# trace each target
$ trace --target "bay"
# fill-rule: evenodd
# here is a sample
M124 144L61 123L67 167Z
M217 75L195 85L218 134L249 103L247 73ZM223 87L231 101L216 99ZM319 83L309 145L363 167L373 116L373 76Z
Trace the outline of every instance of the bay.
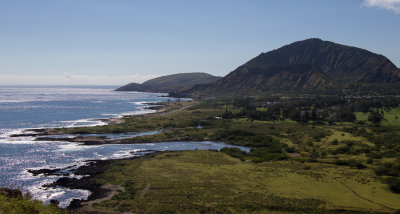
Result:
M146 109L149 104L174 98L163 97L167 94L132 92L119 92L113 91L113 87L72 86L70 87L0 87L0 187L17 188L29 193L36 199L47 203L52 199L60 201L60 207L65 207L74 199L86 199L91 193L86 190L73 190L65 188L51 188L43 186L57 180L60 176L33 176L27 169L60 168L66 168L72 169L87 164L88 160L105 159L117 159L143 155L152 151L210 149L218 150L224 147L234 147L226 144L211 142L172 142L123 145L106 145L86 146L75 143L60 141L37 141L32 137L22 137L14 138L9 135L17 134L26 129L37 128L88 126L105 125L100 119L150 113L154 111ZM126 136L146 134L153 134L149 133L130 133ZM68 177L78 177L67 170ZM250 150L244 147L238 147L246 152ZM159 129L153 133L159 133ZM121 136L110 136L116 138Z

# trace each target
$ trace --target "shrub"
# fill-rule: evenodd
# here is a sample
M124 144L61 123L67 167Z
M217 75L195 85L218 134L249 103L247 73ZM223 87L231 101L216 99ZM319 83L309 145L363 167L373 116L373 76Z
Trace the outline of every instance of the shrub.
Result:
M400 194L400 179L395 177L390 177L386 179L386 183L388 184L390 189L392 192Z
M370 121L374 123L378 123L383 119L383 115L378 112L371 112L371 113L368 118L368 121Z
M238 148L231 148L225 147L221 149L220 152L222 152L230 156L237 158L241 158L241 159L246 157L247 155L248 154L244 151L243 151Z

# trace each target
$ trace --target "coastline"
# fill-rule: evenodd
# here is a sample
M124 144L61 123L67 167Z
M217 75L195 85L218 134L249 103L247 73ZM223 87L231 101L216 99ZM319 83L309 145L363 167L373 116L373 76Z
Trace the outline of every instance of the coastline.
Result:
M88 202L101 199L110 196L108 195L114 191L109 187L105 187L91 180L93 177L107 170L109 164L115 160L121 160L143 158L158 152L151 151L151 153L138 156L117 159L97 160L90 160L84 161L86 164L70 171L75 175L83 177L79 179L68 177L60 171L70 168L70 166L64 168L50 169L44 168L36 170L27 170L33 176L50 176L52 175L60 177L55 182L45 185L45 187L64 187L70 189L74 189L87 190L91 192L88 198L84 200L78 199L73 199L65 209L75 209L81 207L81 203ZM10 137L35 137L35 141L65 141L73 143L78 143L81 145L94 145L118 143L114 141L108 143L106 139L100 137L86 138L51 138L52 135L61 134L53 132L58 128L39 128L35 129L26 129L22 131L22 133L10 135ZM152 114L164 114L170 110L164 102L160 102L156 103L145 103L152 106L143 107L156 111L148 113L135 115L126 115L116 118L98 119L106 124L105 126L124 123L126 119L141 116ZM124 142L127 144L136 144L134 143ZM89 126L81 126L84 128ZM141 142L145 144L149 142ZM59 203L56 200L55 203Z
M162 101L154 103L142 103L149 106L142 107L142 109L147 110L153 110L153 112L149 112L140 114L122 115L118 117L105 118L93 119L104 123L106 124L99 126L103 126L114 125L125 123L127 119L136 117L141 116L156 114L165 114L169 110L173 111L174 110L181 110L179 109L172 109L172 110L168 108L168 103L173 101ZM80 128L87 128L93 126L77 126L75 127L63 127L37 128L33 128L23 129L21 133L15 134L11 134L10 137L32 137L47 136L65 134L57 130L59 129ZM48 142L49 141L60 140L60 138L49 138ZM187 102L185 101L179 101L182 102ZM69 142L74 142L73 140Z
M90 191L91 193L88 198L84 200L80 199L73 199L66 209L70 210L77 209L82 207L82 203L89 203L97 200L101 200L108 197L113 193L113 189L108 185L104 185L100 184L93 180L95 176L102 173L107 170L110 164L115 161L126 160L133 160L145 158L149 158L161 152L157 151L139 156L118 159L98 160L89 160L87 165L81 166L73 171L74 174L84 176L81 179L65 177L60 178L52 184L46 185L46 187L63 187L71 189L81 189Z
M118 132L110 131L103 131L100 133L92 133L83 131L79 131L75 133L69 133L68 130L76 128L90 128L93 126L80 126L78 127L40 128L34 129L26 129L19 133L10 135L10 137L35 137L34 141L62 141L74 143L78 143L81 145L86 145L88 146L93 145L116 144L135 144L157 142L187 141L194 141L199 139L186 138L165 140L152 139L152 140L131 141L127 140L139 136L144 136L156 134L172 129L168 128L160 130L147 129L139 131L122 131ZM115 125L122 125L129 119L137 117L160 116L164 117L168 114L178 112L186 109L192 106L193 104L189 105L181 104L188 101L178 101L180 102L172 101L160 101L162 102L150 103L144 103L148 106L142 108L155 111L149 113L129 115L124 115L120 117L103 119L97 119L100 121L105 123L105 125L95 126L93 127L105 127ZM108 139L106 135L121 135L122 137ZM122 136L128 133L138 136ZM61 136L63 135L71 135L69 136Z
M328 124L313 124L293 123L289 121L252 121L248 119L231 119L227 118L223 120L219 117L226 108L210 104L205 105L201 103L192 108L172 114L157 113L126 118L126 123L122 125L112 125L99 127L58 129L68 135L97 136L91 140L100 139L97 133L110 133L106 136L113 140L115 135L127 130L139 132L149 130L163 129L162 133L155 135L126 139L126 143L133 144L128 146L137 149L145 149L164 150L158 148L167 148L171 150L188 150L183 144L190 145L197 142L179 142L162 144L151 143L152 146L142 145L135 146L136 143L146 142L164 142L168 139L172 141L182 141L208 139L214 142L226 142L230 144L252 147L252 152L248 155L236 150L225 150L217 155L227 155L233 157L237 163L252 165L256 168L266 167L266 174L281 167L283 172L296 168L286 176L281 176L275 181L285 186L285 182L292 183L294 176L299 176L310 183L299 184L299 194L306 194L310 188L314 190L313 183L321 181L321 186L315 188L316 194L311 199L318 199L323 192L318 192L322 187L334 190L342 188L350 187L347 197L352 200L361 200L357 195L363 195L367 200L361 198L364 202L373 199L374 203L365 209L371 209L379 203L388 207L398 208L396 204L387 204L375 199L380 198L393 198L386 184L379 179L373 170L376 165L363 165L364 161L359 161L361 168L356 167L348 160L348 156L343 156L339 159L327 149L336 149L348 145L346 139L359 140L351 131L343 129L351 126L347 124L337 124L337 128ZM125 149L129 154L104 161L90 161L98 158L88 158L80 163L88 165L75 170L78 166L65 169L47 170L43 169L41 174L45 176L67 171L87 176L82 181L71 177L67 178L56 177L57 181L47 186L61 186L71 189L84 189L88 193L79 200L73 200L65 212L95 212L100 207L113 209L120 201L125 201L127 194L134 195L142 202L141 194L131 191L126 181L136 182L140 183L138 190L145 192L150 188L146 187L151 181L151 187L158 189L154 182L162 185L166 180L159 177L165 175L174 176L174 172L187 169L191 170L195 167L197 162L202 162L205 166L203 173L193 175L196 180L201 175L207 175L210 160L200 155L195 163L189 162L172 152L159 154L170 159L161 162L158 158L151 158L145 161L121 161L133 166L145 162L141 170L150 170L147 177L136 176L134 168L125 167L112 160L121 160L152 157L148 155L140 157L132 157L133 151ZM298 156L292 156L286 142L296 142L301 146L305 145L311 146L324 144L328 155L315 158L305 155L299 152L306 152L309 147L302 150L294 149ZM258 170L254 170L254 184L262 185L271 179L275 179L274 173L260 179ZM332 203L337 207L343 207L344 203L334 200L338 196L335 191L327 194L327 202ZM180 161L188 165L178 170L168 170L169 160ZM241 191L250 171L241 171L242 167L233 168L243 175L243 180L238 183L237 190ZM291 195L287 195L279 189L274 189L273 194L283 194L282 198L274 198L280 201L293 199ZM356 188L367 188L367 194L375 193L375 189L380 189L379 196L365 195ZM177 195L184 195L191 189L190 179L181 193ZM158 168L148 167L147 161L152 161L155 167L162 163L168 163ZM224 179L217 176L222 185L217 190L226 190ZM356 146L366 144L371 145L372 141L359 141ZM364 180L358 180L354 183L348 183L346 179L360 178ZM324 174L326 168L339 169L331 173ZM322 175L315 180L308 176L314 174ZM339 142L334 146L333 141L336 137L341 137ZM256 185L246 189L250 192L257 189ZM65 207L72 197L67 200L61 199ZM225 170L218 167L220 161L215 162L219 172ZM293 141L305 135L304 141ZM167 190L163 192L164 198L169 196ZM197 154L202 152L185 152L185 154ZM301 204L296 204L295 208L303 209ZM98 147L110 147L122 145L106 145ZM158 198L149 198L149 204ZM270 191L266 191L264 196L269 197ZM183 109L179 102L176 109ZM70 144L79 147L83 143ZM207 193L202 199L208 201ZM169 189L180 189L170 185ZM196 145L189 148L202 148ZM220 197L227 195L222 191ZM310 138L313 144L307 144ZM307 203L308 198L301 202ZM365 210L362 205L359 210ZM104 203L99 203L106 200L110 200ZM189 105L194 102L182 104ZM179 203L174 205L179 208ZM177 187L182 184L178 182Z
M102 173L107 170L109 165L114 161L119 160L131 160L145 157L146 155L134 157L118 159L98 160L88 160L89 164L81 166L76 169L71 171L76 175L85 176L79 179L67 177L62 177L50 184L46 185L46 187L62 187L72 189L78 189L87 190L91 192L88 198L84 200L80 199L73 199L70 203L65 209L76 209L82 207L81 203L85 203L104 198L108 197L112 190L109 188L104 188L103 185L97 183L96 181L92 180L95 176ZM37 174L42 174L41 172ZM58 171L63 169L59 169ZM47 175L43 173L45 176Z
M114 160L121 160L142 158L146 158L158 152L157 151L151 150L146 150L145 153L140 156L128 157L113 159L101 160L93 160L93 159L84 161L86 164L74 169L69 166L62 168L44 168L27 171L34 176L57 176L57 180L52 183L46 185L43 187L64 187L72 190L77 189L90 191L90 195L85 200L81 199L73 199L65 209L75 209L81 207L81 203L89 203L96 200L102 200L105 198L110 197L110 194L115 194L115 190L111 185L105 186L101 185L92 180L93 177L105 171ZM165 142L174 142L199 141L199 139L184 137L177 139L164 140L148 138L139 138L137 142L120 140L109 140L104 137L106 136L85 137L69 138L52 138L51 135L57 135L69 134L61 132L69 129L50 129L27 129L26 132L19 135L14 135L14 137L23 136L35 137L37 141L66 141L83 145L122 144L158 143ZM145 114L137 115L122 116L121 118L116 118L102 119L108 122L107 126L124 123L126 119L138 117L144 120L146 120L152 117L166 118L169 113L175 113L193 106L193 102L185 102L187 101L173 102L164 102L156 103L151 107L155 112ZM74 175L82 178L68 177L71 174L65 171L71 172ZM162 131L170 131L176 128L168 128ZM123 131L117 134L125 134ZM223 142L221 141L212 141L215 142ZM78 128L86 128L84 126ZM107 135L107 133L102 133L102 134Z

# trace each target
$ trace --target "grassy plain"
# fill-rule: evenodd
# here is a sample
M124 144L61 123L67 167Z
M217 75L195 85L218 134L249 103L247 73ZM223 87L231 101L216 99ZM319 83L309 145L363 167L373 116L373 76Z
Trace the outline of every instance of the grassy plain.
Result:
M382 184L371 170L359 170L346 167L317 163L302 163L290 161L274 161L262 163L244 162L220 152L210 151L187 151L183 152L165 152L134 160L123 160L114 162L106 172L96 177L98 183L109 183L123 186L125 190L116 195L110 200L102 202L91 207L83 207L81 211L90 210L106 213L115 212L154 213L296 213L302 212L313 213L327 213L392 212L400 207L400 195L391 193L386 185Z
M394 108L384 112L384 120L382 121L382 125L395 126L400 126L400 108Z
M118 193L112 200L104 201L91 207L85 206L82 211L93 210L106 213L115 212L154 213L287 213L367 212L394 212L400 208L400 195L392 192L385 180L389 176L397 177L397 148L396 137L399 129L397 123L400 112L399 108L385 111L384 120L379 124L372 124L368 119L368 114L358 113L356 122L338 122L333 124L326 122L295 122L290 120L262 121L240 118L231 119L222 117L228 108L232 112L240 111L222 102L193 102L166 103L166 111L147 115L125 118L123 123L97 127L87 127L68 129L58 129L53 132L61 133L104 133L115 132L164 130L158 134L113 141L108 143L138 143L147 142L204 140L221 141L232 144L247 146L253 148L249 154L243 154L238 151L213 152L207 151L167 152L135 160L115 161L107 172L95 178L102 184L108 183L124 187L125 191ZM363 125L357 122L362 120L368 121ZM376 169L380 169L380 174L376 173Z

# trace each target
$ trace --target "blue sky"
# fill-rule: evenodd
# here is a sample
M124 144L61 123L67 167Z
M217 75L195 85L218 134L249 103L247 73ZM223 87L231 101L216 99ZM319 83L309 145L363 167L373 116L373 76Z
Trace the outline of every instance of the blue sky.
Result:
M385 55L396 65L400 67L400 0L230 0L163 0L157 1L111 0L0 0L0 85L35 84L103 84L118 85L130 82L140 82L161 75L188 72L205 72L215 75L223 76L262 52L266 52L296 41L312 38L319 38L347 45L355 46Z

